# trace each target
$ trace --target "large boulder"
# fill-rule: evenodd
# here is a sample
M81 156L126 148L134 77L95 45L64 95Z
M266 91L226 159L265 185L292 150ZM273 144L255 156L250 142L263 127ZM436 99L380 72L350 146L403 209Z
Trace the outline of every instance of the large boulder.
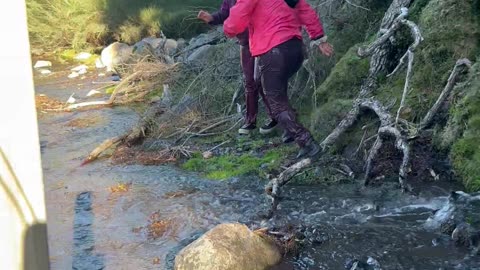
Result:
M101 55L101 62L107 67L107 71L112 71L120 65L127 63L131 56L134 48L125 43L115 42L110 45L102 50Z
M266 270L279 263L281 259L281 255L277 247L267 239L263 238L250 230L245 225L239 224L222 224L217 226L183 249L175 258L175 270Z
M143 57L151 55L154 55L154 47L149 43L143 40L142 40L133 45L132 53L136 56L139 57Z
M205 45L196 49L189 55L187 59L187 63L203 62L207 57L208 59L209 52L215 47L212 45Z

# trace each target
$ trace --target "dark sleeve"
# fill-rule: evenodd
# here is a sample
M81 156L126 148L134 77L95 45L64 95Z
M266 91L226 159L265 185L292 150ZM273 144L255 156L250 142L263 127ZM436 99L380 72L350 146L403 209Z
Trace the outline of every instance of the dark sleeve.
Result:
M231 2L233 1L229 0L224 0L220 9L216 12L212 14L213 19L214 20L209 23L211 25L218 25L223 24L225 20L229 17L230 12L230 8L233 6Z

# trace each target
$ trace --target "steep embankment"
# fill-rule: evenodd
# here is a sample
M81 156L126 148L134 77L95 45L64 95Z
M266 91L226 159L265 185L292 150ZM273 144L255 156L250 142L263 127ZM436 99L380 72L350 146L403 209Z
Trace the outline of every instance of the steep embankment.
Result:
M457 1L453 0L418 0L411 3L409 19L419 25L424 40L416 50L412 77L405 107L400 115L411 123L418 123L432 106L445 86L449 75L456 61L461 58L467 58L473 61L480 55L480 15L480 1L474 0ZM452 159L455 171L463 180L469 190L480 190L479 166L480 168L480 150L477 143L479 134L478 86L478 65L471 72L469 82L455 90L447 103L454 104L449 111L447 105L436 117L432 128L433 136L429 150L434 152L433 158L445 159L449 155ZM356 49L361 43L351 47L336 64L329 76L315 91L316 108L312 116L312 128L316 130L319 138L324 138L350 110L352 102L359 92L359 86L368 73L368 60L360 58L356 55ZM395 113L399 106L403 90L406 70L389 78L383 76L374 95L385 104L394 104L391 111ZM372 125L371 118L366 117L358 127L344 135L335 149L336 153L350 154L357 147L365 133L367 138L375 133L374 129L360 129L364 125ZM398 52L391 56L391 72L398 60L412 41L408 29L402 29L395 37L395 42ZM342 36L341 31L334 34ZM370 40L375 37L370 34Z

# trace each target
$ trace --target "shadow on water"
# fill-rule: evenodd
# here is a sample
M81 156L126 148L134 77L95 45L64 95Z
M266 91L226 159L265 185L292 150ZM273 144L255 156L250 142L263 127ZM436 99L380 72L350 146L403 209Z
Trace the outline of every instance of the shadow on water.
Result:
M100 254L94 254L95 248L95 237L92 229L94 218L92 210L92 196L91 192L83 192L78 195L77 196L75 204L74 229L73 236L73 256L72 269L77 270L97 270L104 269L105 265L104 257Z

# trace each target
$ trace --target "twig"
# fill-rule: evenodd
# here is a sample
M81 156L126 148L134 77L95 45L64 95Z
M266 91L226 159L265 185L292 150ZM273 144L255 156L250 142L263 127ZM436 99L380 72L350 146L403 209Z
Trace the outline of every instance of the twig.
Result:
M354 6L354 7L362 9L368 11L372 11L369 9L364 7L353 3L349 0L346 0L344 1L350 5Z
M230 140L226 140L228 141L225 141L219 144L208 150L210 152L222 146L223 145L224 145L230 142Z

